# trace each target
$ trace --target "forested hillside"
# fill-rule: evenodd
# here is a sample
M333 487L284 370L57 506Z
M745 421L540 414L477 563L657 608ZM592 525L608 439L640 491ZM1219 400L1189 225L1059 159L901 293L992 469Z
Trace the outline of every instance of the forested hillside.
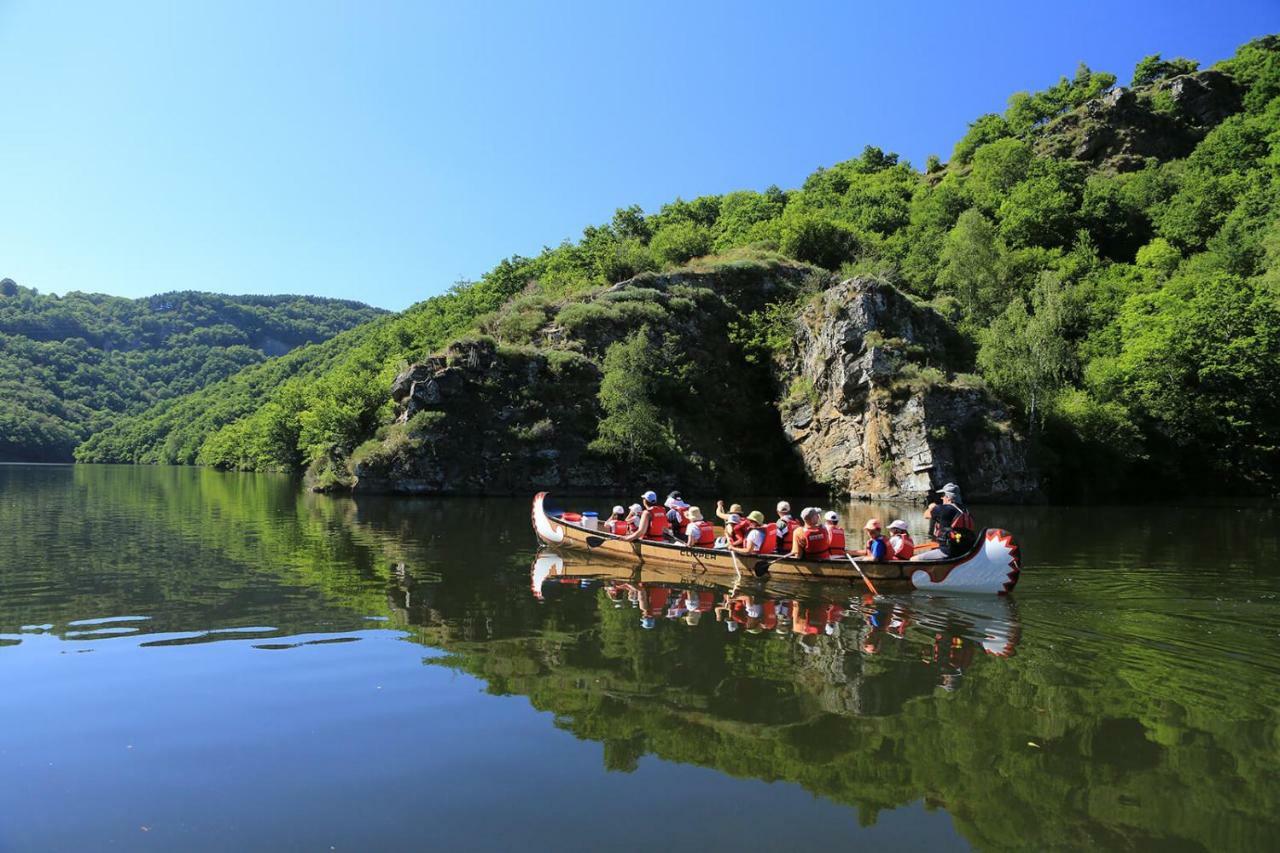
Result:
M1194 60L1147 57L1127 85L1084 66L1046 91L1014 93L1005 112L975 119L946 162L932 156L921 170L878 148L810 175L801 187L676 200L648 216L635 206L536 257L506 259L483 278L329 345L326 356L292 372L292 379L272 388L258 367L185 400L162 403L95 437L78 455L82 460L177 461L247 469L286 469L308 464L340 469L356 448L386 429L394 409L387 390L397 371L465 334L489 336L499 348L559 351L565 326L618 321L660 345L664 312L588 304L608 286L646 271L729 264L736 258L780 255L843 274L875 276L944 314L971 343L972 357L944 366L949 373L971 371L1017 410L1033 440L1051 493L1068 494L1086 480L1094 493L1164 487L1275 490L1280 466L1280 38L1271 35L1245 45L1230 59L1202 71ZM657 427L603 420L597 451L643 446L654 454L682 452L658 398L630 401L650 412ZM788 300L743 318L737 333L744 357L783 349L798 305ZM654 382L629 385L631 395L679 381L680 365L648 360ZM601 397L624 384L609 377L634 367L622 351L601 359ZM189 413L210 411L213 399L235 401L195 424Z
M0 460L70 461L76 444L125 415L137 413L158 401L188 394L252 365L310 343L319 342L385 312L355 302L295 296L228 296L180 291L135 300L90 293L42 294L7 279L0 282Z

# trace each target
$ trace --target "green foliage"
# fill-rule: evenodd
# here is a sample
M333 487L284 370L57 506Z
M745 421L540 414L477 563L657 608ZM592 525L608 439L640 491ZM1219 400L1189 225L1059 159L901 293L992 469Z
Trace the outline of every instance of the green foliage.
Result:
M605 416L599 421L597 438L590 445L592 450L602 455L617 458L629 466L656 464L663 459L671 442L669 429L651 395L658 368L657 359L646 328L642 328L623 341L609 346L604 359L604 373L598 398Z
M1160 53L1145 56L1135 67L1130 85L1134 87L1147 86L1160 80L1194 72L1199 69L1199 61L1179 57L1169 60L1162 60Z
M1268 35L1250 42L1240 47L1232 58L1219 63L1216 67L1232 75L1234 79L1246 88L1244 104L1247 111L1256 112L1263 110L1280 92L1280 36Z
M1032 94L1022 92L1014 94L1009 100L1009 105L1004 116L1010 131L1016 135L1029 131L1053 117L1083 104L1098 97L1116 83L1115 75L1105 72L1094 72L1081 62L1072 80L1063 76L1054 87Z
M677 220L658 229L651 240L650 247L654 257L661 267L670 267L679 265L693 258L710 253L713 239L708 228L696 222L688 220Z
M829 220L813 214L799 214L791 217L789 210L784 219L781 231L780 250L785 254L827 269L837 269L854 255L858 245L857 237L851 228L841 223Z
M1044 403L1064 384L1074 368L1074 356L1064 335L1070 323L1062 282L1055 274L1041 274L1033 293L1033 312L1029 312L1026 304L1021 297L1016 297L981 335L978 363L988 381L997 390L1019 401L1026 410L1031 424L1043 423L1045 415Z
M357 303L306 297L228 296L187 292L165 294L137 300L74 292L61 296L40 294L8 280L0 305L0 398L6 400L0 426L0 460L68 461L77 443L125 416L138 413L157 401L175 398L306 343L320 341L383 313Z

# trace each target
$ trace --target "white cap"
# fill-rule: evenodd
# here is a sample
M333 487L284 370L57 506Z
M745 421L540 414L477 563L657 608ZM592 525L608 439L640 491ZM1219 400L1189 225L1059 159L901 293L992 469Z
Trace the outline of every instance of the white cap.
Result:
M657 494L651 490L644 493L643 492L642 499L647 501L651 503L657 503Z
M790 504L786 501L781 501L777 503L776 509L779 514L785 514L790 512Z
M637 512L641 511L642 507L640 504L632 504L629 508L631 512Z
M903 520L899 519L892 522L888 525L889 529L898 529L906 532L909 529L907 523Z
M838 522L839 518L838 514L834 511L828 511L825 515L825 520L833 522Z
M620 505L615 505L612 510L612 514L622 514L626 512L625 508Z
M738 629L738 622L730 620L726 623L727 631L732 633Z

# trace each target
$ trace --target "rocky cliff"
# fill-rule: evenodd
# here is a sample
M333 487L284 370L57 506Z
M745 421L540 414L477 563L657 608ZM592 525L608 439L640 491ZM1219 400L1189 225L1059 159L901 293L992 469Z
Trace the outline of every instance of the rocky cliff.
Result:
M586 493L632 489L641 483L676 483L689 490L720 488L771 493L819 484L843 493L881 497L920 497L950 479L965 483L972 497L1017 499L1036 493L1023 437L978 380L951 372L971 360L964 343L938 313L916 305L892 286L861 278L839 283L802 265L772 264L640 277L612 286L584 302L536 306L537 329L521 347L478 336L457 342L447 352L405 369L388 390L398 417L377 439L356 450L348 464L358 492L499 494L542 488ZM645 373L642 392L653 405L653 422L638 427L666 435L669 453L632 458L594 446L605 414L600 401L610 348L639 334L655 354ZM791 347L763 359L735 334L736 323L771 306L794 306L775 330ZM523 324L501 315L488 325L495 330Z
M789 391L779 402L783 428L813 480L841 493L877 498L922 498L945 482L963 483L967 496L982 499L1028 499L1037 496L1037 476L1029 461L1026 440L1013 424L1007 409L995 400L976 377L953 372L970 360L964 342L937 312L917 305L892 286L867 279L850 279L820 294L797 316L791 348L775 361L778 384L788 383Z

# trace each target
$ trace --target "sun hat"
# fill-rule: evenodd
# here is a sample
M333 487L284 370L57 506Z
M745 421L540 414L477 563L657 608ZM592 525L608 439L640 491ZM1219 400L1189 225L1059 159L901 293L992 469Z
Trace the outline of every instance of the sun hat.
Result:
M879 530L882 528L881 523L878 518L870 518L864 526L864 530Z
M657 503L657 496L654 491L650 490L643 493L641 498L651 503Z
M699 622L702 615L700 611L695 610L690 610L684 615L684 620L688 626L696 626Z
M785 501L781 501L776 504L776 509L779 514L786 514L790 512L790 506L789 502Z
M620 505L615 505L612 510L612 514L618 515L626 512L625 508Z
M732 513L741 514L744 512L742 505L738 503L730 504L729 513L734 514Z
M828 511L825 515L825 520L834 522L838 522L839 518L838 514L834 511Z
M759 524L764 524L764 516L762 512L757 510L750 513L747 517Z
M692 521L703 521L703 515L699 507L692 506L688 508L686 514L687 518Z
M678 501L682 500L682 494L677 490L673 490L667 495L667 500L673 500Z
M889 529L893 529L907 531L908 527L907 523L903 520L896 520L889 524Z

